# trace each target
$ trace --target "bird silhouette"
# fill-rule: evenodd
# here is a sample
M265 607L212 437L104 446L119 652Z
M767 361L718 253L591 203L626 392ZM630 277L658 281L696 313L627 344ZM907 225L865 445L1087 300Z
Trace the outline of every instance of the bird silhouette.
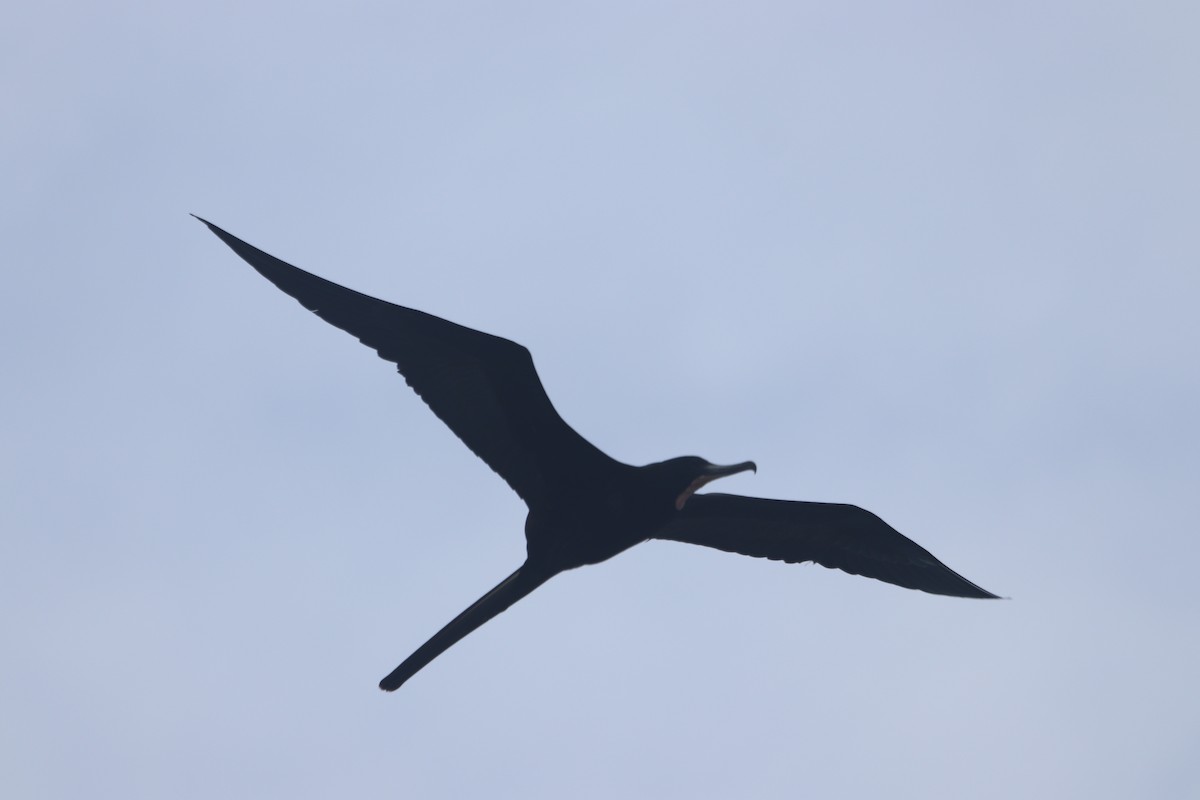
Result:
M392 363L435 414L529 506L525 526L527 557L521 566L445 626L379 682L380 689L393 692L446 649L562 571L603 561L649 538L671 540L788 562L812 562L912 589L957 597L996 598L993 594L968 581L871 512L848 504L771 500L724 494L695 494L698 489L718 478L757 468L751 461L722 466L690 455L637 467L614 460L582 437L559 416L547 396L528 350L518 343L356 292L304 271L263 252L204 219L196 217L257 271L323 320L351 334Z

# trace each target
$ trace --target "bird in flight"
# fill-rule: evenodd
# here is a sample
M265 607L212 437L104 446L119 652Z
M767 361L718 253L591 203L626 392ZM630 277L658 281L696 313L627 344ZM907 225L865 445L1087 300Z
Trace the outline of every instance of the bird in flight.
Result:
M998 597L962 577L869 511L847 504L774 500L696 491L716 479L757 468L751 461L719 466L694 455L635 467L615 460L584 439L559 416L547 396L528 350L518 343L356 292L290 265L197 217L254 269L323 320L351 334L391 363L435 414L524 500L529 509L525 524L527 555L525 563L456 617L379 682L380 689L393 692L449 647L562 571L604 561L648 539L674 540L746 555L797 563L808 561L901 586L937 594L973 598Z

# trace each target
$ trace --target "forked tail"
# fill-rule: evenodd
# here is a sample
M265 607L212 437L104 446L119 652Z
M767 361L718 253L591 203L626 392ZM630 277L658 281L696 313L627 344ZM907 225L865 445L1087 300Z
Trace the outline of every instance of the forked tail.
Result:
M379 683L380 689L390 692L394 691L448 648L531 592L551 577L551 574L532 571L523 565L450 622L419 648Z

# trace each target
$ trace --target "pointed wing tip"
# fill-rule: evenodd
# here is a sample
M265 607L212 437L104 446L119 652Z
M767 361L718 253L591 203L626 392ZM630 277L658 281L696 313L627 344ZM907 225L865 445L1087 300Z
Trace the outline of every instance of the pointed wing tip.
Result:
M964 593L964 597L979 599L1007 599L988 591L980 586L969 581L956 573L954 573L956 577L964 583L971 590L967 593Z
M234 242L241 242L233 237L220 227L200 216L189 212L191 216L204 225L215 235L231 247L235 249Z
M948 591L944 594L952 594L956 596L971 599L1009 599L990 592L964 579L957 575L966 585L958 587L955 591L951 592Z
M190 215L202 223L241 258L270 280L278 284L278 279L272 276L281 266L287 270L303 273L303 271L264 252L224 230L220 227L195 214ZM294 294L286 288L280 286L287 294Z

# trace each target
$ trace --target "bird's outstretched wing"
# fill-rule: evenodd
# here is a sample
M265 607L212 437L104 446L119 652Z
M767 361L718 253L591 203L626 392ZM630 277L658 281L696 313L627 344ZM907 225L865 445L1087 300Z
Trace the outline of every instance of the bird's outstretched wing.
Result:
M796 563L808 561L901 586L937 594L975 598L997 598L951 570L923 548L898 532L877 516L855 505L773 500L723 494L699 494L692 497L681 512L654 537L707 546L730 552Z
M397 366L400 373L437 416L531 506L541 503L551 492L562 463L592 465L603 468L616 463L568 426L554 409L537 374L529 350L510 340L473 330L423 312L388 303L341 286L304 271L255 248L213 224L196 217L258 272L327 322L351 334Z

